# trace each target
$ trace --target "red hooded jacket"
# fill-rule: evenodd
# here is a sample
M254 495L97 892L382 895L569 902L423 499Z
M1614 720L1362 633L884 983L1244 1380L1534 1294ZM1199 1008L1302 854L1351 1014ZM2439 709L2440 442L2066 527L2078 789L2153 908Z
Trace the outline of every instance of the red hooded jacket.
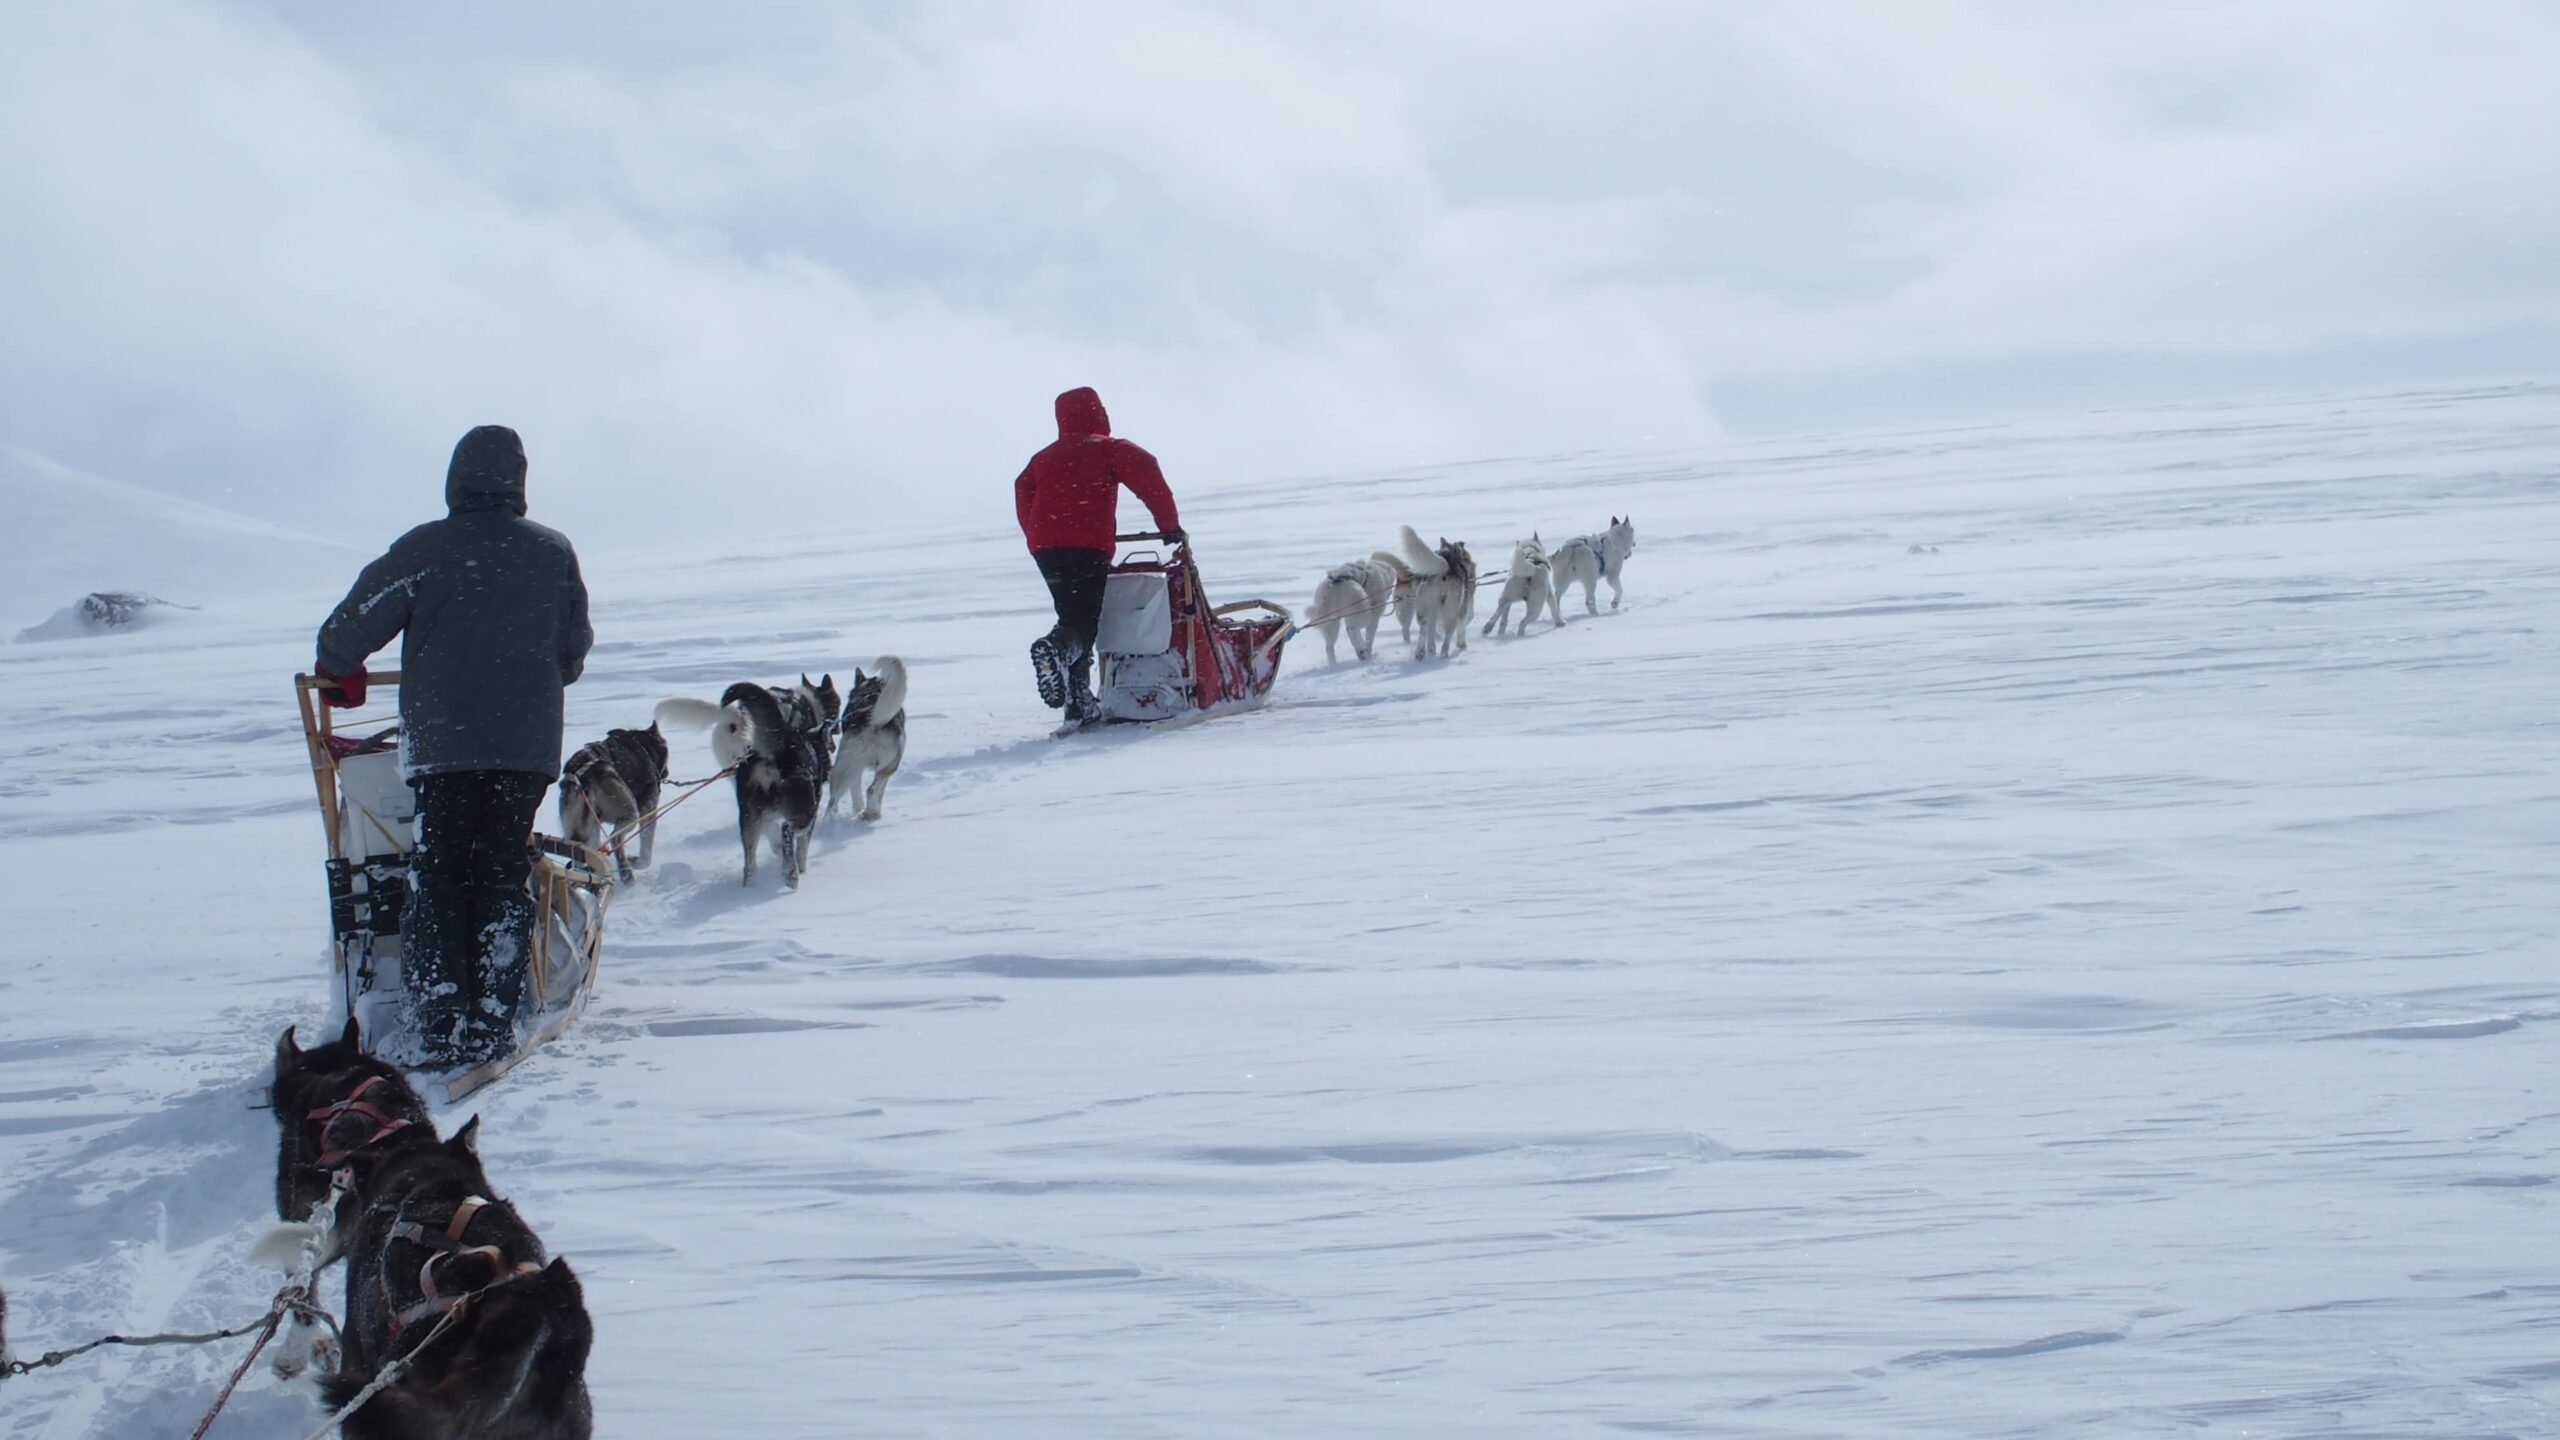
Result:
M1017 518L1031 551L1059 548L1109 552L1115 547L1117 492L1123 484L1143 501L1160 531L1179 529L1178 511L1155 458L1140 446L1111 436L1107 413L1095 390L1082 386L1059 395L1055 403L1060 439L1036 453L1014 484Z

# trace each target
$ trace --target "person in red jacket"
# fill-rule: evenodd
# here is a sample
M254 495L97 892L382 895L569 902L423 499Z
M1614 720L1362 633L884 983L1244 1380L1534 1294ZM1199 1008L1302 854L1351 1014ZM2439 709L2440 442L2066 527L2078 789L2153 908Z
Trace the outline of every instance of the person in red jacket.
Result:
M1125 486L1146 505L1158 529L1177 545L1185 539L1176 506L1155 457L1141 447L1111 435L1108 416L1095 389L1082 387L1058 395L1055 406L1060 438L1034 455L1015 483L1016 515L1031 553L1050 590L1058 619L1054 628L1030 646L1035 675L1043 702L1079 723L1099 718L1100 706L1089 685L1102 606L1104 588L1116 541L1118 488Z

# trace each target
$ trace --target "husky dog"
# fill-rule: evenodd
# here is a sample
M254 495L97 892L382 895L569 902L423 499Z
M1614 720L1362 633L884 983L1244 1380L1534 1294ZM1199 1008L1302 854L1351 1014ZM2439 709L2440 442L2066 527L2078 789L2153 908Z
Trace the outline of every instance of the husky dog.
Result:
M387 1154L422 1140L432 1143L436 1137L426 1104L395 1067L362 1052L358 1023L351 1017L338 1039L305 1050L299 1046L295 1029L289 1026L277 1042L268 1099L280 1129L275 1199L279 1218L292 1223L310 1220L317 1205L332 1194L332 1173L343 1167L374 1163ZM337 1205L338 1234L352 1218L343 1195Z
M506 1201L493 1198L476 1150L476 1116L446 1142L410 1147L381 1167L368 1183L349 1243L343 1367L321 1379L324 1398L332 1408L350 1403L391 1360L418 1351L395 1381L343 1422L346 1440L589 1440L593 1432L592 1406L583 1377L594 1334L577 1278L565 1261L548 1260L538 1237ZM447 1327L443 1338L418 1350L421 1341L438 1324Z
M683 697L660 702L654 713L659 723L710 729L715 758L722 768L733 770L744 856L743 883L753 884L761 839L768 829L778 830L777 848L785 865L786 884L795 889L806 868L809 834L818 817L828 770L823 739L814 741L793 723L793 714L771 689L742 681L729 687L717 704Z
M669 750L661 728L654 722L648 729L613 729L605 739L582 746L565 762L557 805L563 832L571 841L593 849L611 845L619 878L628 883L636 868L646 868L652 860L659 794L669 775ZM639 856L633 861L620 847L633 825L639 825Z
M1466 630L1473 611L1477 566L1465 543L1442 539L1436 549L1425 544L1409 525L1399 529L1403 560L1381 550L1371 558L1408 572L1419 636L1416 659L1444 656L1467 646Z
M866 676L858 667L841 721L838 747L829 779L828 814L833 815L846 794L861 783L865 770L873 772L858 815L863 821L878 821L887 785L902 763L906 742L906 668L898 656L883 656L876 661L874 672Z
M783 707L791 727L817 747L822 764L830 759L844 701L833 681L831 671L813 684L803 672L796 687L767 687Z
M16 1362L8 1346L6 1330L7 1314L7 1303L5 1291L0 1291L0 1373L4 1373Z
M307 1260L314 1273L339 1259L355 1221L356 1199L371 1173L407 1148L438 1143L425 1103L393 1066L363 1053L357 1021L350 1019L338 1040L304 1050L290 1026L278 1040L268 1099L280 1129L275 1202L282 1223L259 1242L252 1258L297 1272ZM301 1374L324 1348L335 1349L299 1314L272 1361L278 1374L288 1379ZM325 1242L315 1223L331 1197ZM345 1174L350 1188L340 1189L333 1177Z
M1558 601L1576 582L1585 586L1586 612L1597 615L1596 588L1603 578L1613 587L1612 610L1618 609L1623 597L1622 573L1624 564L1635 548L1635 534L1630 518L1612 518L1606 531L1569 540L1549 557Z
M1515 604L1524 606L1520 632L1523 636L1544 609L1549 614L1555 627L1561 628L1565 623L1551 568L1537 534L1516 544L1495 615L1486 622L1481 633L1488 635L1507 632L1509 613Z
M1409 641L1412 621L1412 593L1403 566L1385 564L1374 558L1353 561L1333 568L1317 588L1307 614L1307 625L1323 631L1329 664L1336 662L1337 636L1347 627L1356 659L1366 661L1372 657L1376 633L1391 604Z
M774 830L787 888L796 889L807 867L810 834L819 816L827 767L821 756L822 742L814 742L796 727L769 690L741 681L722 695L721 708L741 710L749 719L748 750L736 762L734 781L744 859L742 883L753 884L761 839L768 830Z

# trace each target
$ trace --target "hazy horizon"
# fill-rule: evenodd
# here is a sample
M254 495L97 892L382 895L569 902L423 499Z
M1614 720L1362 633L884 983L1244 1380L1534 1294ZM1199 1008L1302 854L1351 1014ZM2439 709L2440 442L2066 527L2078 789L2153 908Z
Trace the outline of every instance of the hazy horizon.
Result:
M2560 12L2514 2L2443 12L2281 3L2089 13L1994 3L1692 10L1645 6L1014 4L983 7L633 4L322 11L223 0L121 0L0 16L0 177L20 203L0 242L11 328L0 342L0 441L68 466L361 544L433 507L445 450L472 423L516 424L553 503L599 536L757 530L800 510L852 525L1006 514L1005 482L1050 433L1049 397L1076 383L1100 387L1122 431L1159 452L1177 488L1527 454L1709 448L1730 438L2560 372L2560 157L2516 137L2560 132L2560 94L2537 71L2560 46Z

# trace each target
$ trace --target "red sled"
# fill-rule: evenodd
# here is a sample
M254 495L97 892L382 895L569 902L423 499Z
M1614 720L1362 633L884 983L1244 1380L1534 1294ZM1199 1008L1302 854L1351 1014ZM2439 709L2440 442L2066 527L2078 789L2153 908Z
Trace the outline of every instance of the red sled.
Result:
M1277 675L1280 647L1292 618L1280 605L1257 599L1210 607L1188 543L1176 543L1168 553L1153 549L1134 550L1119 558L1108 576L1098 642L1097 694L1105 723L1151 723L1256 705L1266 698ZM1164 541L1164 535L1150 532L1116 537L1125 544Z

